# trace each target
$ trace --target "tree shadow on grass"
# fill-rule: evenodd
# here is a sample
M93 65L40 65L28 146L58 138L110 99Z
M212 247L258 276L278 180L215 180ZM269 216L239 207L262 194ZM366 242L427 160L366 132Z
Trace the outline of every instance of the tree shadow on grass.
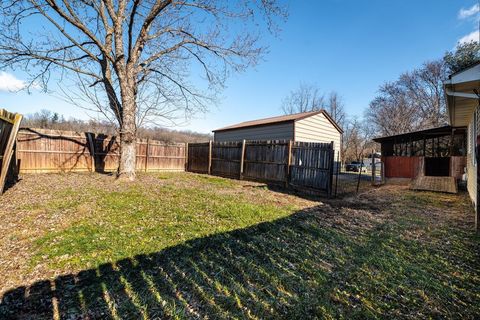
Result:
M336 219L340 214L324 207L320 207L298 212L288 217L245 228L191 240L155 253L138 255L74 274L62 275L53 280L39 281L28 287L19 287L4 293L0 303L0 318L5 319L86 319L111 318L115 319L202 318L312 318L316 316L329 315L335 318L340 315L379 316L355 300L344 302L338 300L337 290L352 290L347 284L362 284L355 278L362 274L365 264L375 259L381 259L387 244L395 243L395 233L391 233L384 223L376 223L360 217L351 216L353 223L345 224ZM412 275L400 273L400 281L408 281ZM379 286L372 282L371 292L375 293ZM399 285L394 283L389 293ZM413 308L424 308L421 304ZM373 298L384 299L383 295Z
M328 199L328 195L325 191L310 189L294 187L290 186L286 187L284 184L274 183L266 183L262 184L249 185L249 184L244 185L244 188L267 189L274 192L297 197L308 200L313 201L322 201Z
M1 299L0 308L0 319L50 319L55 317L66 318L185 318L279 317L286 316L291 308L314 293L316 287L320 284L339 257L325 251L325 244L341 238L333 231L326 230L318 223L320 218L315 213L302 211L286 218L264 223L247 228L196 239L151 254L139 255L73 274L62 275L53 280L39 281L28 287L19 287L5 293Z
M351 197L357 194L358 173L342 173L337 177L333 175L332 193L329 195L326 190L292 185L285 186L283 183L268 183L252 185L245 185L254 188L265 188L272 191L289 195L293 195L307 200L314 201L330 202L335 199L341 199L345 197ZM371 181L371 176L367 174L362 174L360 177L360 181L358 193L361 193L373 189L379 186L372 186Z

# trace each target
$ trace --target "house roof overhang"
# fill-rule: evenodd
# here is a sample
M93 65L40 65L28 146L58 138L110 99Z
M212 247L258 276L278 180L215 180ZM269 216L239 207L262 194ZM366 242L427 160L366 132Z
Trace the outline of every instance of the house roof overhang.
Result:
M466 126L468 125L475 110L480 105L480 62L471 67L451 75L444 83L449 121L452 126Z

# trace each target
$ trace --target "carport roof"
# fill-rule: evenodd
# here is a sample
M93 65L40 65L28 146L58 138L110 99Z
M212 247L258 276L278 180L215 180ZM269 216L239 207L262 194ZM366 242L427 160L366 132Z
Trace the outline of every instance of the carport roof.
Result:
M394 135L375 138L372 140L379 143L387 141L396 140L396 139L400 140L408 138L412 138L417 137L421 138L426 137L431 137L447 135L451 134L453 129L465 129L463 128L455 128L449 125L445 125L447 126L438 127L417 131Z

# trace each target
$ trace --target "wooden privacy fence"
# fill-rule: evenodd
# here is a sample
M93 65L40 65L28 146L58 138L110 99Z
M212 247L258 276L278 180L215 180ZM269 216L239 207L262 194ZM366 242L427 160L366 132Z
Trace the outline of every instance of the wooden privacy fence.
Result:
M23 128L18 132L17 143L17 155L19 162L20 173L63 172L80 172L84 171L109 172L116 171L118 167L119 153L119 144L116 137L102 134L86 133L41 129ZM185 167L186 144L167 144L159 141L147 139L137 139L137 156L136 167L137 171L151 172L160 171L184 171Z
M331 195L334 163L334 154L333 143L318 143L283 141L243 141L241 142L224 142L192 143L188 144L187 171L216 175L220 176L266 182L281 183L292 186L322 190Z
M334 151L333 144L301 142L297 142L292 146L290 169L290 184L298 186L309 187L315 189L325 190L331 195L334 169Z
M195 143L185 144L181 143L167 144L159 141L147 139L137 139L137 156L136 167L137 171L151 172L158 171L186 171L272 183L282 183L287 185L324 191L331 195L334 163L333 143L315 143L284 141L256 141ZM118 170L119 144L116 137L102 134L87 133L41 129L21 128L17 138L17 159L20 173L63 172L80 172L84 171L109 172Z
M186 167L187 171L191 172L202 173L209 173L210 164L209 159L211 158L209 154L210 150L211 150L209 141L205 143L189 143L188 146L187 164Z
M22 119L22 115L14 113L11 113L3 109L0 109L0 194L2 194L4 190L5 183L7 179L7 174L10 172L17 172L17 168L15 168L16 161L15 160L15 151L14 147L17 134Z

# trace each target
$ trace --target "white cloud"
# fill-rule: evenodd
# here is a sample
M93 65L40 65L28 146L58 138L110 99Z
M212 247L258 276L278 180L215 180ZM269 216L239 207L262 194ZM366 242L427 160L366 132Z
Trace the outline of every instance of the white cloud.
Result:
M472 41L476 41L479 42L480 40L480 34L478 30L476 31L474 31L466 35L459 39L458 43L467 43Z
M461 9L458 14L458 18L460 19L464 19L469 18L476 15L480 12L480 5L478 4L476 4L471 7L466 9L464 8Z
M15 92L25 88L27 85L25 81L18 79L13 75L5 72L0 72L0 91L5 92Z

